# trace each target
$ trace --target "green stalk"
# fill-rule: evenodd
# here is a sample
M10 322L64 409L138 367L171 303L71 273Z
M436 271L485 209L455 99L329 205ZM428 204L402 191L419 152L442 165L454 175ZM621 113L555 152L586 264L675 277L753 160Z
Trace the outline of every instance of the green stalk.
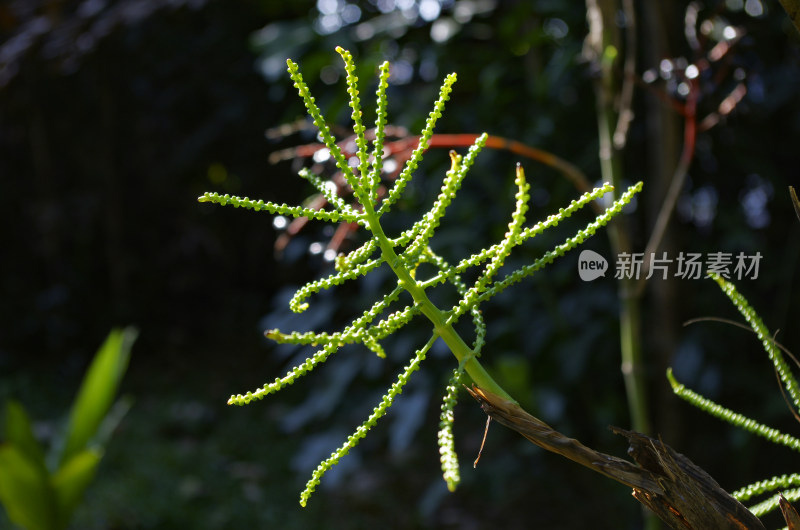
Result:
M622 277L618 283L618 297L620 301L620 331L621 369L624 380L632 429L650 435L651 427L647 404L647 397L643 375L640 324L640 297L636 291L637 278ZM599 132L599 146L601 174L604 182L611 183L615 188L613 192L615 201L622 186L622 176L620 154L613 146L613 136L617 120L613 105L606 93L608 80L605 78L599 90L597 108ZM608 228L612 252L616 255L623 253L632 253L632 246L624 218L619 216L611 222ZM606 51L603 61L613 60ZM610 68L603 67L603 71L611 74Z
M384 232L377 215L371 203L367 202L363 206L369 229L377 239L383 258L397 276L401 285L412 297L416 304L433 325L435 330L435 334L442 338L456 358L476 385L513 403L517 403L491 376L480 363L472 350L459 334L447 320L447 315L434 305L427 296L424 289L411 275L394 250L393 246Z
M616 9L614 0L587 0L592 27L595 61L601 71L596 87L600 167L603 181L613 184L615 198L622 186L622 176L620 152L614 148L613 138L618 118L614 103L616 90L614 66L618 55L616 43L619 40L613 20ZM636 278L621 278L618 285L620 304L621 367L625 383L632 428L647 435L652 430L648 411L645 384L643 377L640 325L640 300L635 291ZM612 250L617 255L631 252L632 246L623 218L615 218L609 225L609 234Z
M614 186L614 199L616 199L622 184L621 153L614 145L613 139L619 118L615 103L618 90L615 69L619 49L620 37L614 19L618 9L616 0L586 0L587 14L590 30L587 40L589 57L599 69L599 76L595 86L599 141L599 157L602 180ZM632 429L647 434L651 431L644 377L643 378L640 320L640 297L636 291L636 278L623 278L618 282L618 295L620 302L620 331L621 369L624 380ZM632 248L629 233L621 216L614 219L608 227L612 251L617 255L624 252L631 253ZM657 517L648 510L644 510L645 526L648 530L658 529L661 525Z

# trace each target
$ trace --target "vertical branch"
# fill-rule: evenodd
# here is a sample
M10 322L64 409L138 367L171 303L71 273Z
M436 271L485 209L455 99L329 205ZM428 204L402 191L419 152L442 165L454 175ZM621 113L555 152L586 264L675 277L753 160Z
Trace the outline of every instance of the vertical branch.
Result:
M614 185L616 195L622 188L622 177L621 150L624 146L624 132L627 128L627 124L631 93L619 92L615 70L620 47L620 36L614 19L617 12L616 0L586 0L589 31L585 44L584 53L594 66L596 75L595 86L598 127L600 167L603 181ZM626 278L624 274L618 281L618 294L620 305L620 334L621 368L625 385L632 430L647 434L651 432L651 427L645 383L641 344L640 297L635 291L635 278ZM608 230L612 251L616 255L631 253L632 249L628 224L623 216L619 216L609 223ZM652 512L644 509L645 528L652 530L660 527L659 521ZM630 68L633 55L628 53L626 63L626 71ZM629 16L627 22L633 25L634 17Z
M614 19L617 11L616 0L586 0L589 31L583 51L595 68L600 167L603 180L614 185L615 190L624 189L622 185L621 153L614 145L614 137L619 117L617 102L618 87L615 72L619 50L620 36ZM634 430L648 434L651 429L642 364L640 319L640 298L635 294L634 278L621 278L618 285L618 295L620 299L620 317L621 367L625 383L632 426ZM618 217L608 226L612 250L615 254L630 253L632 249L628 227L623 217Z
M613 138L615 148L622 151L626 146L628 131L634 116L632 108L634 90L636 78L636 65L637 43L636 33L637 27L635 9L632 0L622 0L622 4L625 21L625 57L624 61L622 86L620 90L620 99L617 123Z
M648 191L642 196L647 214L645 221L650 237L645 249L642 277L646 277L650 264L651 251L660 257L664 251L672 257L680 244L679 235L666 221L676 205L671 190L680 191L694 148L693 136L694 124L688 121L682 124L680 115L653 92L647 91L642 94L646 116L645 141L647 157ZM648 319L659 324L648 330L648 358L655 373L663 373L671 363L672 356L677 347L681 326L679 311L683 283L670 276L647 283ZM649 36L641 42L641 57L647 66L658 65L663 58L673 56L671 36L685 34L685 26L681 25L680 9L670 3L646 2L640 7L641 34ZM658 413L658 428L654 432L670 432L673 443L680 444L686 434L670 388L662 383L652 386L651 398ZM640 280L636 293L643 296L645 285L644 280ZM683 133L689 134L682 148Z

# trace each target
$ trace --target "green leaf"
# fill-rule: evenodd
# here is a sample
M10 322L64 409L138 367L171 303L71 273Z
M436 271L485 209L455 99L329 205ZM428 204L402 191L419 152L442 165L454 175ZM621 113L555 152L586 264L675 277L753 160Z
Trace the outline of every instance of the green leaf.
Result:
M39 442L35 437L31 426L31 422L25 410L21 404L14 400L9 400L6 405L5 430L5 434L6 442L14 446L33 461L38 463L41 467L45 468L44 452Z
M80 501L83 493L92 480L102 456L102 451L94 449L88 449L75 455L60 468L53 476L51 480L52 488L54 490L57 509L59 526L66 527L72 513Z
M108 412L128 364L130 349L138 332L130 327L123 330L113 330L95 356L85 376L71 410L64 448L60 461L60 467L84 450L89 442L95 435L103 419Z
M48 481L47 469L42 465L26 456L24 452L12 444L4 444L0 449L0 501L4 505L10 520L16 524L24 527L29 530L47 530L57 528L56 506L53 492Z
M103 419L93 440L98 448L102 448L106 446L112 435L124 417L131 408L133 404L134 400L131 396L125 395L116 401Z

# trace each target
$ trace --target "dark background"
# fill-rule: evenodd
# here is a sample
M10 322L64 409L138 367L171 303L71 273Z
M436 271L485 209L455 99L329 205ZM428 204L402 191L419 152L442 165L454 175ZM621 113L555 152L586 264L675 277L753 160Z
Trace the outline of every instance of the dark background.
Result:
M305 510L296 501L311 471L361 423L426 334L423 325L387 343L388 363L354 347L282 393L245 408L226 408L228 395L250 391L284 373L309 352L274 347L261 336L264 329L332 329L371 303L374 284L356 284L314 301L307 315L292 316L286 303L293 289L330 269L309 247L331 237L319 224L307 227L277 256L271 216L195 202L207 190L297 204L312 192L294 173L303 163L267 160L274 151L314 141L313 132L266 138L265 130L303 119L303 107L285 72L285 58L295 59L328 119L346 127L349 114L336 44L352 50L360 66L362 101L370 121L375 66L388 58L394 66L389 102L390 122L418 132L447 72L460 76L437 133L491 133L551 151L579 166L593 182L599 180L593 70L580 54L587 29L584 4L565 1L342 1L14 1L0 5L0 228L1 232L0 397L20 398L37 420L37 432L45 441L54 438L90 357L112 326L135 325L140 331L123 389L135 404L114 435L98 475L75 519L75 528L405 528L639 528L641 511L626 489L542 451L494 425L478 468L470 467L483 435L484 414L464 395L457 410L456 441L462 460L463 485L449 495L440 476L436 432L440 395L454 361L444 351L434 353L384 421L323 483ZM782 344L799 349L797 280L800 226L791 208L786 186L800 185L797 140L800 129L800 49L796 31L775 2L729 0L701 6L700 23L737 26L745 34L725 61L747 84L748 94L731 115L698 139L697 153L670 229L669 252L762 252L760 277L737 284ZM620 367L616 291L611 275L587 285L576 274L577 254L572 254L484 307L489 332L483 362L527 409L587 445L622 456L626 446L605 427L629 425ZM643 302L643 338L656 432L730 489L797 469L798 456L715 421L670 396L662 367L671 364L680 380L708 397L792 434L798 432L763 351L752 334L716 322L680 326L689 317L717 316L742 320L712 281L670 282L673 306L649 290ZM481 155L440 233L440 250L453 261L503 236L513 204L513 153L487 150ZM629 182L646 182L631 218L635 247L641 251L664 191L655 180L657 171L671 172L677 158L657 161L665 145L681 146L681 117L672 113L673 129L655 119L659 91L680 102L675 79L637 88L625 169ZM663 39L640 27L639 76L666 58L694 61L684 35L685 1L659 8L637 1L637 17L657 16ZM578 195L570 184L546 166L522 159L534 190L530 220L542 219ZM447 164L446 150L429 152L402 215L410 215L431 202ZM529 262L592 219L588 210L554 233L541 235L514 259ZM736 81L719 66L720 76L703 79L700 115L712 113ZM605 232L586 245L611 258Z

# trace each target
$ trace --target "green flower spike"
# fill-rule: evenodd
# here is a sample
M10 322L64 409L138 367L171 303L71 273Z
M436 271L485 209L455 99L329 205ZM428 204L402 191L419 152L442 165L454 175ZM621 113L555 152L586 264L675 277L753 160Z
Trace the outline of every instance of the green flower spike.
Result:
M800 439L764 425L741 414L737 413L701 396L678 382L670 369L666 373L674 394L700 409L735 426L762 437L773 443L786 446L800 453ZM711 278L718 283L722 290L745 318L759 338L796 409L800 410L798 384L791 372L780 350L762 321L743 296L736 290L735 286L716 274L710 274ZM800 473L775 477L748 485L734 492L732 496L740 501L746 501L754 497L777 491L774 495L759 503L749 507L750 511L759 517L779 508L779 493L791 502L800 499Z
M438 435L438 440L442 472L449 491L454 492L460 482L460 474L457 454L455 448L455 442L453 434L454 414L454 409L457 402L457 393L461 385L462 371L455 370L445 390L445 396L441 407L440 428Z
M487 139L484 133L464 156L451 152L451 167L444 178L440 192L433 204L409 229L391 238L380 223L400 198L422 158L457 77L454 73L447 76L421 134L419 143L387 194L379 201L387 112L388 62L379 67L375 126L371 149L365 127L355 67L350 51L336 48L344 63L357 155L356 168L349 165L295 63L287 60L289 74L335 163L354 193L359 206L351 206L339 198L332 183L306 169L300 172L327 200L329 210L317 210L208 192L198 200L277 214L335 223L346 221L363 227L368 239L359 248L334 259L335 271L328 276L308 283L297 291L289 303L291 311L304 312L312 295L369 274L376 269L388 267L397 277L397 285L338 333L268 330L266 336L276 342L310 346L319 349L285 375L251 392L230 396L229 404L243 405L262 398L292 384L348 344L361 344L381 357L386 357L381 341L400 330L414 318L423 315L431 324L431 336L400 372L370 416L346 441L315 469L299 501L304 507L326 471L356 446L387 411L415 371L419 369L433 343L441 337L459 363L444 391L439 436L442 470L449 489L454 490L460 478L453 434L454 411L459 390L468 377L478 386L511 401L515 401L493 379L478 360L485 343L486 329L479 305L577 246L617 214L641 188L641 182L630 189L588 226L539 259L516 270L506 271L503 266L511 251L614 188L607 185L585 194L542 222L525 227L530 187L520 166L516 173L516 203L503 239L452 266L429 246L446 212ZM461 298L450 308L436 307L427 294L445 283L454 288ZM474 336L471 348L453 326L464 314L471 314ZM461 276L474 267L483 268L470 286ZM422 270L433 272L423 279Z

